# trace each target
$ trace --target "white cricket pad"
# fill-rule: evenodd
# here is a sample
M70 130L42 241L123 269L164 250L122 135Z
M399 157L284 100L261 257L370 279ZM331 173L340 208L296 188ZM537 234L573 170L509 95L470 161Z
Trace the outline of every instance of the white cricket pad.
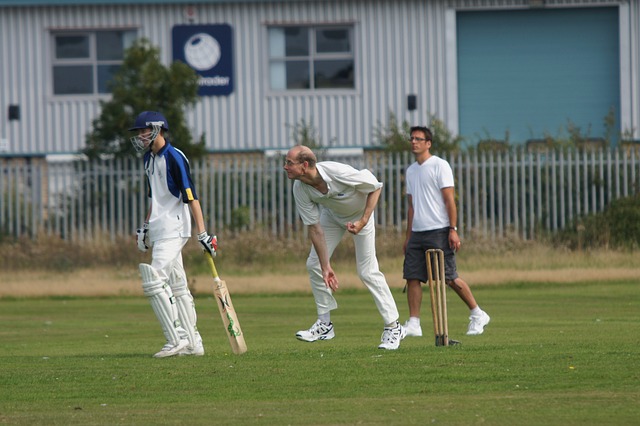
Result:
M153 310L160 323L167 341L173 345L177 345L180 341L180 333L181 326L174 298L171 292L169 285L163 282L153 267L147 264L140 264L139 268L142 278L142 285L144 294L148 297Z
M156 270L150 264L141 263L139 265L139 269L142 279L143 284L145 283L149 283L161 280Z
M178 317L184 330L186 330L188 340L191 348L195 348L198 344L199 339L197 329L197 317L194 300L187 286L186 280L185 276L174 271L171 275L170 282L171 289L176 300L176 304L178 313Z

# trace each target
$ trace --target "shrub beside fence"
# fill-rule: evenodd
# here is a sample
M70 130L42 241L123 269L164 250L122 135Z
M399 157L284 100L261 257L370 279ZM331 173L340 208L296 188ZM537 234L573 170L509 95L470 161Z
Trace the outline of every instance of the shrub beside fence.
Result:
M515 149L508 152L474 152L454 154L445 158L451 163L455 176L459 218L458 225L462 236L471 237L471 230L489 238L515 234L524 239L534 239L540 232L561 230L578 217L602 211L612 200L637 194L640 187L640 150L564 150L537 152ZM142 165L140 159L58 162L0 159L0 235L15 237L53 235L74 241L109 236L113 239L131 236L144 218L148 206ZM289 238L304 229L296 213L290 182L282 168L282 157L267 157L260 153L215 155L192 163L192 172L209 228L215 232L247 230L270 233L278 237ZM358 168L369 168L385 185L375 216L377 225L385 230L403 232L407 206L404 191L404 172L413 159L410 153L390 153L366 150L363 156L320 158L346 162Z

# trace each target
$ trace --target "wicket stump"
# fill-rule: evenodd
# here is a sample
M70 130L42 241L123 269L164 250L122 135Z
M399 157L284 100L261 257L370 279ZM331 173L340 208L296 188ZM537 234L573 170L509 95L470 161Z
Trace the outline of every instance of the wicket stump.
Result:
M435 341L435 346L449 346L446 289L445 275L444 252L439 249L430 249L426 251L426 260L428 276L428 283L430 291L431 307L433 318Z

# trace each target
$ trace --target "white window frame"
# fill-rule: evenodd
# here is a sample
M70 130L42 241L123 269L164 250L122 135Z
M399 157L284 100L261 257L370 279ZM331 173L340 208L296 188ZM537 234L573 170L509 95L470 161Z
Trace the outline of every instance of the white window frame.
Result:
M355 24L351 22L344 23L320 24L297 23L285 24L267 24L265 30L266 34L265 41L266 45L264 50L266 53L266 84L267 92L271 95L304 95L331 94L336 93L343 94L347 93L352 94L356 93L359 84L357 71L356 40L355 34L356 28ZM353 87L347 88L338 87L322 88L315 88L314 61L321 60L337 60L351 60L353 64ZM305 29L309 32L308 43L309 54L302 56L271 56L271 48L270 44L271 40L270 30L278 28L287 28L289 27L296 27ZM272 65L276 62L283 64L288 60L306 60L309 65L309 70L310 88L306 89L287 89L286 87L282 89L273 89L272 82ZM317 53L316 32L319 29L344 29L348 30L350 48L349 52Z
M111 95L110 91L105 93L99 91L99 83L98 74L99 66L108 65L121 65L124 59L112 60L99 60L97 57L97 33L102 32L114 32L131 33L130 40L123 48L127 49L138 36L137 28L94 28L92 29L85 29L63 30L51 29L49 32L51 58L50 62L49 73L51 83L50 88L50 94L52 98L87 97L94 98L107 97ZM54 67L64 65L86 65L92 68L93 87L91 92L83 93L60 94L55 92ZM56 53L56 39L60 36L80 36L87 37L89 41L89 55L85 58L57 58Z

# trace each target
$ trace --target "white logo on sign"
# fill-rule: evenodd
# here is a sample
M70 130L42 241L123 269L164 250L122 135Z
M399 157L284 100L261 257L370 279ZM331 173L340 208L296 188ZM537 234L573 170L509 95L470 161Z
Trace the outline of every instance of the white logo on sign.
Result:
M204 33L198 33L189 38L185 44L184 48L185 58L190 66L199 71L205 71L211 69L219 62L221 55L221 51L219 43L211 35Z

